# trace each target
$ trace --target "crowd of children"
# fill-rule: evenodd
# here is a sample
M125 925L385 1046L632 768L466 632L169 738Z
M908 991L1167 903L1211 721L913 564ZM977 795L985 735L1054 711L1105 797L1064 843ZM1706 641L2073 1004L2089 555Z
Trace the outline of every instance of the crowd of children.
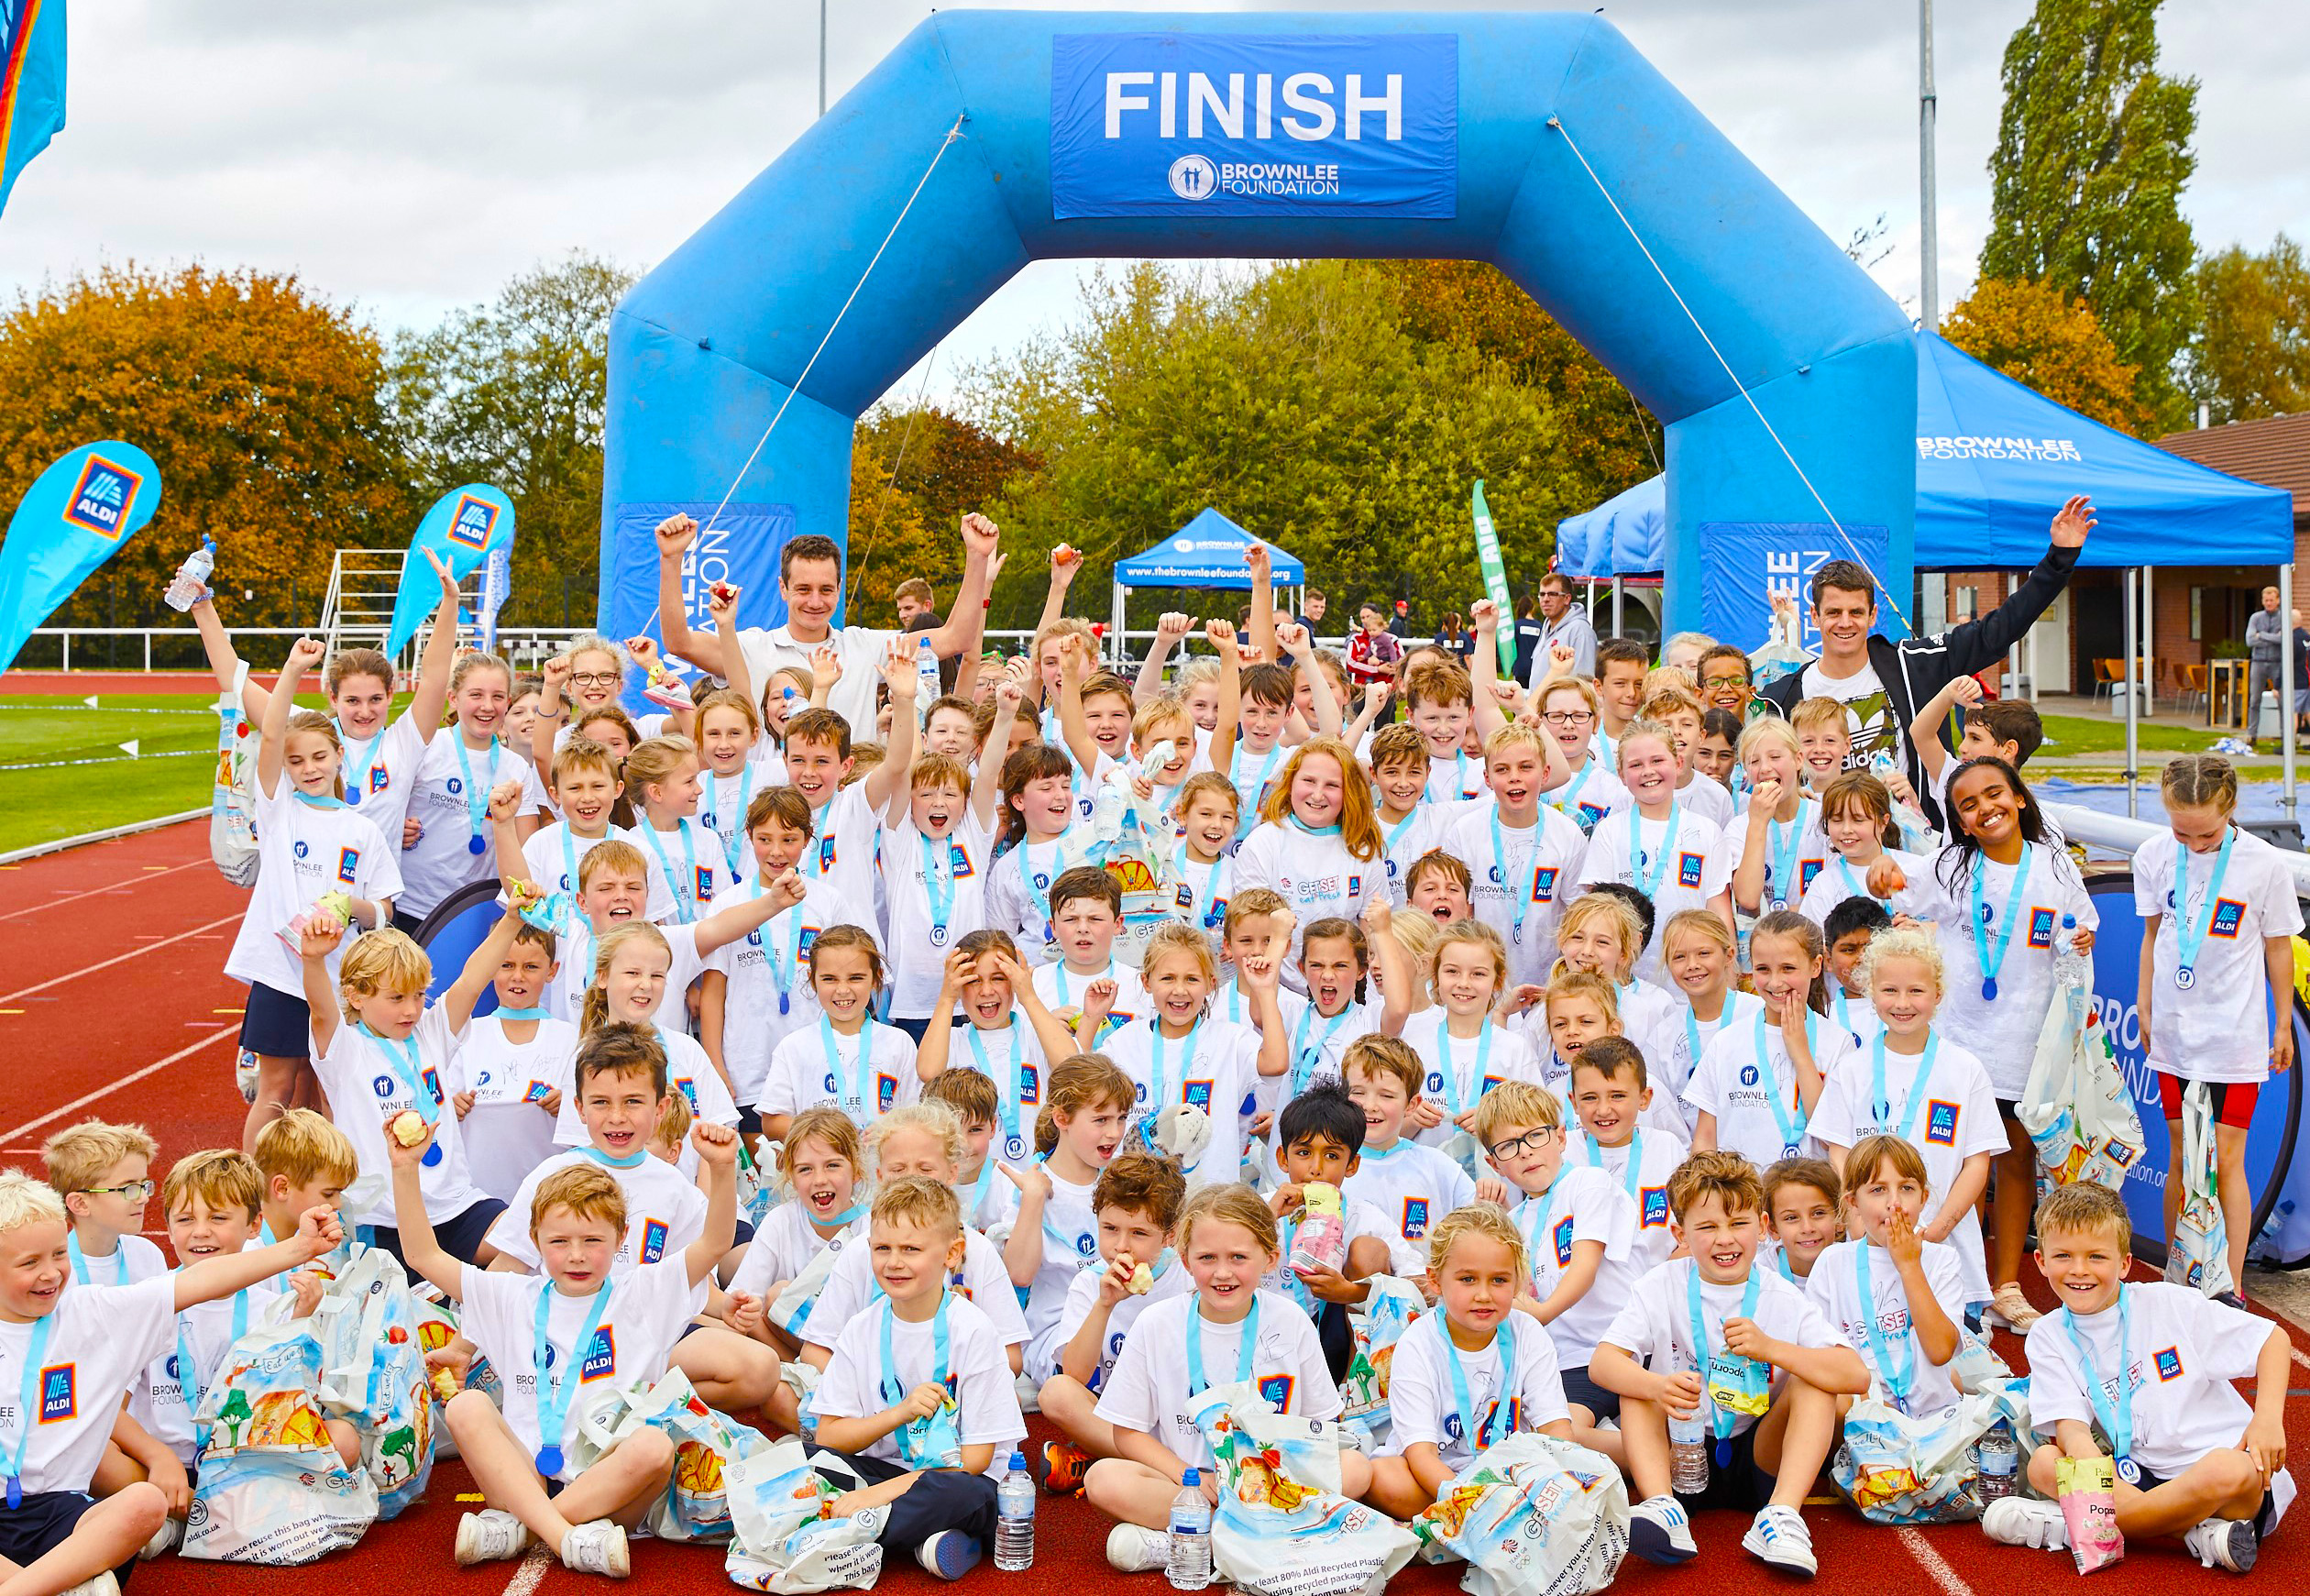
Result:
M485 1500L457 1528L460 1565L546 1549L570 1568L616 1576L675 1466L671 1442L646 1427L578 1464L588 1395L679 1370L711 1407L810 1436L884 1546L951 1579L993 1547L998 1473L1020 1447L1047 1491L1081 1492L1111 1519L1116 1568L1160 1568L1182 1477L1216 1488L1191 1400L1232 1379L1303 1418L1336 1418L1374 1293L1409 1281L1421 1308L1394 1345L1388 1434L1340 1455L1344 1492L1410 1519L1480 1453L1518 1429L1576 1441L1626 1471L1638 1557L1688 1559L1694 1509L1746 1513L1745 1549L1781 1571L1815 1571L1805 1502L1865 1394L1923 1415L1957 1401L1960 1352L1987 1322L2027 1333L2040 1491L2062 1456L2115 1455L2118 1524L2241 1570L2285 1507L2282 1332L2180 1286L2126 1284L2126 1210L2099 1187L2060 1187L2044 1203L2016 1109L2063 955L2092 946L2093 900L2020 772L2040 737L2033 712L1957 684L1913 730L1930 794L1849 753L1848 709L1831 698L1771 713L1737 648L1707 650L1698 677L1611 639L1587 680L1558 650L1527 691L1496 678L1493 607L1476 605L1473 655L1410 650L1396 724L1303 629L1279 622L1257 556L1248 644L1214 622L1207 653L1163 672L1194 626L1170 615L1136 680L1098 669L1098 640L1064 611L1066 556L1029 655L999 666L977 655L976 615L934 635L962 668L934 700L908 641L826 624L839 552L806 536L780 560L792 628L741 633L730 589L680 647L720 675L671 695L654 648L584 639L533 679L434 640L402 716L382 656L297 643L273 691L248 691L259 881L227 969L249 984L246 1146L177 1153L160 1195L176 1269L142 1233L159 1148L138 1127L84 1123L49 1141L46 1183L0 1173L0 1591L47 1596L165 1548L198 1477L201 1395L253 1313L304 1313L344 1245L386 1249L458 1315L451 1346L444 1420ZM2141 851L2141 1029L2177 1123L2186 1084L2209 1088L2234 1263L2250 1231L2242 1151L2257 1084L2291 1056L2263 1002L2291 988L2295 891L2272 848L2235 826L2236 777L2220 759L2187 757L2164 777L2172 832ZM436 970L413 931L456 888L494 879L505 910L461 968ZM2062 1545L2060 1512L2018 1496L1986 1518L1996 1540ZM2040 1267L2062 1307L2041 1314L2019 1284L2033 1208ZM1705 1490L1672 1459L1693 1425L1713 1444ZM666 713L632 719L619 699L645 677ZM305 673L323 666L331 714L296 708ZM969 517L965 550L981 581L995 530ZM673 563L694 529L677 515L658 534Z

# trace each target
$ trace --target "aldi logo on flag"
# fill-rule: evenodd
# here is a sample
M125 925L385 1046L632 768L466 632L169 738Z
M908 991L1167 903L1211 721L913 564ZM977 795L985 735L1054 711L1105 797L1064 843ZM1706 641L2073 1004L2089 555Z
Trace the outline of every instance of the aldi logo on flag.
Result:
M63 518L69 523L111 541L117 542L144 480L139 473L93 453L85 461L78 482L66 502Z
M461 496L446 534L448 542L478 552L487 549L499 512L499 507L486 500L469 494Z

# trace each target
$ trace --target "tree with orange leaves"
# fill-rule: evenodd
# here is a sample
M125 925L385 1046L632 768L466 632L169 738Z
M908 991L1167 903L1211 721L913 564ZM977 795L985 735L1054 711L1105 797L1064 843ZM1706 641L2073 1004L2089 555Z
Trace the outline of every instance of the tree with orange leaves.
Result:
M1957 347L2044 396L2106 425L2139 436L2151 421L2137 396L2139 369L2122 361L2084 299L2072 299L2049 284L1985 278L1944 319L1941 334Z

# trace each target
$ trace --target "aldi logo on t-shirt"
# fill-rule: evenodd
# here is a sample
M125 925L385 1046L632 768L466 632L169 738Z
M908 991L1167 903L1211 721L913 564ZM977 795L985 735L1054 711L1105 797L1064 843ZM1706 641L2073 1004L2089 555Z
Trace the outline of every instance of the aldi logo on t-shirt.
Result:
M1825 859L1803 859L1799 863L1799 897L1809 890L1818 874L1825 867Z
M360 849L354 847L341 848L336 877L340 883L350 886L357 884L360 859Z
M1641 1226L1644 1228L1665 1227L1670 1223L1670 1212L1665 1187L1644 1187L1641 1192Z
M654 1263L663 1260L669 1235L669 1227L666 1222L654 1218L644 1218L640 1230L640 1262Z
M1361 875L1350 874L1347 878L1346 896L1352 898L1361 895Z
M1268 1403L1278 1414L1288 1413L1294 1387L1294 1377L1286 1372L1261 1377L1256 1384L1261 1400Z
M1429 1226L1430 1203L1428 1199L1418 1197L1405 1197L1402 1201L1401 1233L1406 1241L1417 1241L1425 1238Z
M1533 881L1532 902L1548 902L1553 901L1555 885L1559 873L1558 866L1545 866L1534 871Z
M1040 1104L1039 1073L1034 1065L1022 1062L1019 1067L1018 1090L1018 1101L1022 1106L1035 1106Z
M974 875L974 868L967 850L959 842L952 842L950 847L949 875L952 880L961 880L970 878Z
M43 1366L38 1378L38 1424L45 1425L71 1422L78 1418L76 1393L76 1363Z
M1941 1100L1928 1100L1924 1138L1930 1143L1947 1146L1954 1146L1960 1109L1956 1104Z
M2233 941L2238 936L2247 907L2240 900L2217 899L2209 927L2209 935Z
M833 868L837 861L836 840L831 834L820 839L818 849L819 854L819 873L822 875Z
M605 1325L598 1327L580 1367L579 1377L581 1384L614 1375L616 1368L613 1326Z
M1215 1084L1211 1079L1183 1081L1182 1090L1182 1102L1203 1110L1207 1115L1212 1111Z
M1692 853L1680 853L1678 856L1678 881L1681 886L1697 889L1702 884L1704 858L1702 854Z
M2042 950L2050 949L2052 945L2055 924L2055 913L2051 908L2031 908L2028 942L2032 949Z
M390 786L391 775L390 768L380 764L371 766L368 774L368 787L372 794L385 791Z
M1574 1244L1574 1218L1569 1215L1558 1219L1552 1230L1551 1239L1558 1268L1568 1267L1572 1260Z
M2171 1381L2180 1377L2184 1371L2177 1346L2156 1352L2154 1361L2161 1381Z
M877 1112L888 1114L895 1106L898 1084L895 1076L885 1074L876 1074L876 1094Z

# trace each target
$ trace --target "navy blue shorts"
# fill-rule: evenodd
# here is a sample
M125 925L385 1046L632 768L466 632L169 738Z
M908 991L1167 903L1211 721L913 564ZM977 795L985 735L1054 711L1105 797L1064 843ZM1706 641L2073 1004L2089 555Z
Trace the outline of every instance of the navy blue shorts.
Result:
M1708 1438L1710 1469L1709 1483L1702 1492L1678 1496L1688 1508L1715 1507L1753 1513L1768 1502L1777 1481L1755 1461L1754 1454L1755 1428L1754 1425L1730 1438L1730 1462L1718 1464L1716 1438L1712 1432Z
M1587 1408L1596 1420L1617 1419L1621 1411L1621 1396L1595 1383L1590 1377L1587 1366L1560 1370L1561 1382L1567 1402Z
M2266 1489L2252 1520L2258 1535L2267 1537L2274 1527L2277 1508L2272 1494ZM2146 1493L2168 1482L2168 1479L2142 1469L2134 1488Z
M507 1205L500 1199L483 1197L446 1220L435 1219L433 1226L437 1242L444 1251L466 1263L475 1263L477 1252L496 1219L507 1210ZM372 1235L372 1244L383 1249L406 1266L396 1228L382 1226L368 1227Z
M308 1058L311 1051L311 1010L302 996L292 996L258 981L250 985L239 1037L239 1047L260 1055L302 1060Z
M743 1135L759 1137L762 1131L762 1121L757 1109L752 1106L740 1106L737 1129Z
M78 1491L42 1491L24 1493L19 1506L12 1510L0 1503L0 1557L21 1568L60 1546L70 1537L82 1517L96 1505L92 1496ZM114 1570L116 1580L124 1586L138 1559L132 1554L126 1563Z

